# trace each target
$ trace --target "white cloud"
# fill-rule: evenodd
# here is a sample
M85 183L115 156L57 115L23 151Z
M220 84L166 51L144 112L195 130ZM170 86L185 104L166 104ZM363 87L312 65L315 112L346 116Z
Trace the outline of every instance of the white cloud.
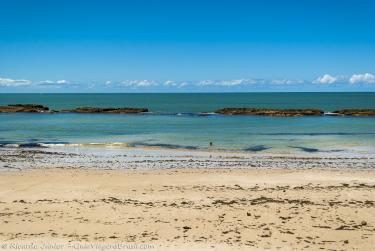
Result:
M163 85L163 86L168 87L174 87L181 88L188 85L188 82L179 82L171 80L168 80L164 82Z
M264 83L264 80L250 79L235 79L233 80L203 80L198 82L197 85L198 86L214 86L231 87L245 85L251 85L260 84Z
M69 82L65 80L59 80L55 82L58 84L62 84L63 85L64 84L68 84Z
M277 80L272 80L271 83L273 85L291 85L302 84L305 82L302 80L297 80L281 79L275 79Z
M248 83L248 81L244 79L240 79L236 80L227 80L219 81L218 84L219 85L228 87L242 85Z
M40 84L45 85L53 84L56 82L49 80L44 80L46 81L41 81Z
M131 87L135 88L142 87L147 87L158 86L158 85L155 81L151 80L124 80L126 81L122 81L119 86L126 87Z
M177 86L178 83L176 81L170 80L168 80L164 82L163 85L166 86Z
M372 84L375 83L375 77L374 75L369 73L364 73L366 74L353 74L349 80L349 81L351 84L362 83L368 84L368 83Z
M317 78L317 79L313 81L313 83L318 84L332 84L336 82L337 82L338 78L339 77L335 77L328 74L326 74L322 76Z
M179 82L178 88L182 88L188 85L188 82L181 82L180 84Z
M0 76L0 87L12 87L27 86L31 84L32 82L33 81L22 79L17 79L1 78Z
M41 81L40 80L39 85L48 86L62 86L70 83L68 82L70 81L64 80L59 80L55 81L49 80L43 80L45 81Z
M197 85L200 86L207 86L214 85L215 83L215 81L211 80L202 80L198 82Z

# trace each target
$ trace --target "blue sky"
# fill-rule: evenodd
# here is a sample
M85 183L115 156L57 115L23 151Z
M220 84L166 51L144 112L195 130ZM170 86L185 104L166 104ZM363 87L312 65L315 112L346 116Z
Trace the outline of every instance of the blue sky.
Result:
M0 0L0 92L163 92L250 91L375 91L375 0L305 0L260 0L256 1L224 0L182 0L176 1L148 0L126 1L105 0L100 1L90 0Z

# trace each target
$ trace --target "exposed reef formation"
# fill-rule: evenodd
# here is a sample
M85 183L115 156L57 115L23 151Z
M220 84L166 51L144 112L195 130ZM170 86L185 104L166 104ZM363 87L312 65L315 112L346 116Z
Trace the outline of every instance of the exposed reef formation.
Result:
M82 113L122 113L126 114L133 113L139 113L148 112L148 109L146 108L106 108L86 107L78 107L80 108L62 110L62 112Z
M16 113L20 112L35 113L40 113L51 112L48 107L42 105L32 104L9 104L11 105L4 106L0 106L0 113Z
M375 109L344 109L326 113L319 109L282 109L260 108L224 108L216 111L215 114L232 115L252 115L275 116L283 116L287 117L292 116L320 116L324 115L335 116L375 116ZM60 111L50 110L49 107L37 104L11 104L0 106L0 113L54 113L58 112L81 113L101 113L124 114L132 114L149 112L148 108L135 108L125 107L115 108L111 107L107 108L91 107L81 107L69 109L64 109ZM198 116L207 116L215 113L199 113Z
M148 112L148 109L144 108L106 108L86 107L78 107L80 108L68 109L62 110L61 112L84 113L120 113L124 114L133 113L137 113ZM9 104L11 105L4 106L0 106L0 113L16 113L20 112L31 113L46 113L59 112L57 111L51 110L47 107L42 105L34 104Z
M338 115L355 116L375 116L375 109L344 109L342 110L334 111L333 113Z
M255 115L276 116L320 116L324 114L325 113L321 110L317 109L275 109L255 108L225 108L218 110L215 112L219 114L230 115Z

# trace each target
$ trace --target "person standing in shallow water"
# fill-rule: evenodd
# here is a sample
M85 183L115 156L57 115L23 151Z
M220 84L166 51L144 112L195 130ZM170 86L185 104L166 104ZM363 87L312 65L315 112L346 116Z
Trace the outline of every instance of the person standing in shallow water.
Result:
M211 148L213 146L213 142L210 142L209 145Z

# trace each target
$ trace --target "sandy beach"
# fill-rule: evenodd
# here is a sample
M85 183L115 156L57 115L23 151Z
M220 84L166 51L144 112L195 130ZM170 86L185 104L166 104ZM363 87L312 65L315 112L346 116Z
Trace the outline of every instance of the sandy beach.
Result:
M148 1L113 0L101 1L75 0L0 0L0 126L0 251L115 251L138 250L175 251L375 251L375 0L315 1L274 0L268 1L201 0L175 1L162 0Z
M367 250L372 250L375 245L375 171L367 169L294 169L272 168L267 169L235 168L178 168L138 170L111 170L83 169L60 166L48 168L11 169L2 171L0 177L0 243L9 245L16 243L59 243L64 246L60 249L72 250L86 243L118 244L122 243L142 245L138 249L167 250ZM2 163L8 156L2 154Z

